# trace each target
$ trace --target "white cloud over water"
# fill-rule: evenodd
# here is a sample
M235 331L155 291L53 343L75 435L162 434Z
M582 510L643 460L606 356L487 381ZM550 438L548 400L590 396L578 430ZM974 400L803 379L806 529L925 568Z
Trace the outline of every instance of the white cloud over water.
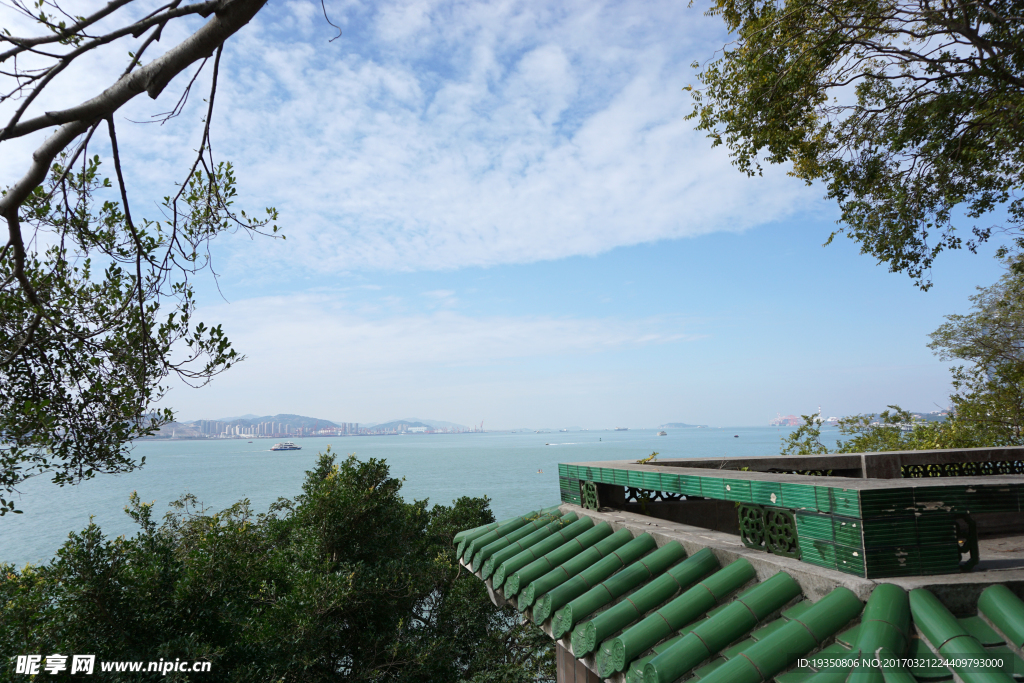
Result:
M310 359L330 359L333 370L343 374L364 371L379 373L425 365L445 367L479 366L519 358L544 358L640 348L644 346L697 340L703 335L691 331L679 320L667 318L642 319L549 317L543 316L470 316L450 309L417 314L372 316L352 314L348 305L329 295L311 294L250 299L229 305L206 307L198 317L221 322L243 353L259 360L253 364L262 367L268 363L291 372L303 365L320 378L325 367L309 363Z
M346 34L329 45L327 27L300 2L262 16L235 41L225 64L231 77L222 87L217 131L218 149L240 162L245 196L281 208L290 246L257 245L261 259L298 261L315 270L427 270L557 259L573 255L595 255L619 246L747 228L784 217L816 195L774 171L765 179L747 180L684 118L692 103L682 87L694 79L688 63L711 54L721 26L681 3L495 2L385 2L328 7Z
M570 0L555 4L538 0L329 2L326 11L345 31L335 42L315 0L272 3L227 44L213 125L216 152L238 164L242 206L278 205L289 242L238 242L234 260L221 263L233 276L257 259L268 276L297 268L327 273L343 270L433 270L599 254L619 246L746 228L788 216L817 195L773 171L767 179L745 180L685 117L692 103L682 88L695 80L689 63L710 57L724 39L719 19L705 19L699 9L664 0L640 4ZM179 180L198 141L208 67L181 116L165 125L132 124L172 108L192 72L180 76L155 103L142 96L119 113L118 122L137 214L157 218L156 203ZM123 68L129 46L121 43L106 56L69 69L29 113L69 106L100 92ZM0 163L0 185L16 179L40 134L27 143L8 143ZM146 55L149 59L182 40L200 21L174 22ZM34 30L12 12L0 13L0 21L24 33ZM101 6L103 0L81 0L80 12ZM105 142L97 138L92 150L104 155Z
M487 404L488 414L509 421L519 410L507 411L519 401L539 412L571 397L595 410L600 396L623 394L611 377L621 372L621 358L653 350L679 348L704 337L703 331L676 317L652 317L629 320L618 318L492 315L471 316L457 310L424 308L421 313L353 313L350 306L333 292L260 298L202 309L197 318L222 322L235 347L248 358L200 392L179 388L169 394L169 403L182 409L184 420L222 413L227 405L246 404L248 411L259 413L294 412L350 421L381 420L380 414L433 410L454 416L473 416Z
M286 249L279 242L236 243L237 260L224 266L241 270L257 257L268 274L297 267L319 271L430 270L559 259L567 256L599 254L619 246L747 228L786 217L818 196L773 169L765 179L747 180L684 118L692 103L682 88L695 80L689 63L709 57L722 42L721 22L679 2L621 3L575 0L554 4L539 0L334 2L326 8L345 33L336 40L314 1L273 2L227 44L213 122L215 152L238 165L240 206L278 206L289 242ZM138 213L156 218L156 202L181 178L201 130L208 66L182 115L166 125L132 124L172 108L189 76L180 76L155 103L142 96L119 113L120 135ZM117 51L69 73L35 109L62 108L96 94L123 69L124 53ZM19 175L30 146L16 142L0 166L5 183ZM179 42L196 21L173 25L149 57ZM98 139L92 148L104 155L106 142Z

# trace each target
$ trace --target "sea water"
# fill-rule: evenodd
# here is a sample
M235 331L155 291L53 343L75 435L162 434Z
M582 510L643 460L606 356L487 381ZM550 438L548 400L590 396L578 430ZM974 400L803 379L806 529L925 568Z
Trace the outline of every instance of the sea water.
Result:
M157 519L169 510L168 503L185 493L194 494L203 505L215 511L247 498L255 512L263 512L275 499L298 495L305 473L329 445L340 456L385 459L393 477L404 478L402 493L407 501L427 499L433 504L448 504L462 496L488 496L496 518L502 519L560 502L557 464L588 461L637 460L657 451L660 458L735 457L778 454L781 440L792 429L771 427L685 428L668 430L667 436L658 436L657 430L436 434L306 438L295 441L303 450L270 452L274 439L253 439L143 441L134 444L134 458L146 457L145 467L123 475L99 475L78 485L58 487L42 476L23 483L14 501L24 514L0 516L0 561L19 565L48 562L71 532L82 530L92 519L108 537L134 534L138 529L123 510L134 490L144 502L153 501Z

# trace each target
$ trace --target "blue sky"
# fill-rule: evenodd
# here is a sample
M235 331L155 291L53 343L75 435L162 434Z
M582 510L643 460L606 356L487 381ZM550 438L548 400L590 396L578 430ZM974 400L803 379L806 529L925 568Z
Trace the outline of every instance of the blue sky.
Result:
M167 398L182 419L291 412L355 423L414 416L489 426L652 426L673 421L722 425L762 425L777 414L822 411L832 416L877 410L892 402L920 411L947 405L948 371L926 348L927 336L948 313L965 312L973 287L994 282L1000 271L989 250L940 258L927 294L865 257L845 238L822 249L837 215L819 187L807 187L776 167L747 179L684 118L692 105L682 87L695 82L691 61L708 59L728 39L719 22L680 2L327 2L328 13L345 31L335 42L316 1L274 2L228 44L213 126L215 152L238 165L241 207L278 207L286 241L229 236L214 247L223 300L209 281L201 283L201 319L221 323L247 360L200 391L176 387ZM151 205L178 176L198 138L202 99L194 96L182 116L162 128L122 123L122 148L131 148L131 184ZM71 99L95 95L120 63L112 61L69 76L59 94ZM124 117L141 120L178 96L172 87L161 100L133 102ZM20 167L9 156L0 165L5 184ZM181 27L163 39L170 46L186 35Z

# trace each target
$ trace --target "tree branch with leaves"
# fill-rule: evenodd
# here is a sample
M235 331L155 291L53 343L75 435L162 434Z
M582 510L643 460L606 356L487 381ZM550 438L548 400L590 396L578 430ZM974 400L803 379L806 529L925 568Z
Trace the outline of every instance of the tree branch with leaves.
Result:
M722 16L736 40L699 68L699 86L688 86L696 104L690 115L717 145L728 146L736 166L749 175L760 174L762 162L791 165L791 174L809 183L823 181L828 199L836 200L842 212L839 228L828 240L843 232L894 272L906 272L923 289L930 287L929 268L943 249L975 248L1001 230L1010 237L1001 247L1004 254L1023 248L1024 206L1021 170L1024 164L1024 14L1019 2L932 2L928 0L714 0L709 14ZM973 224L969 230L957 227L962 212Z
M197 387L241 360L220 326L196 321L194 275L211 267L209 245L216 236L238 230L274 235L278 213L270 207L260 218L234 208L237 181L231 164L214 160L210 133L224 44L263 8L267 0L211 0L189 3L178 0L150 8L141 0L114 0L88 16L72 16L58 2L11 0L8 8L34 21L40 35L21 37L0 29L0 103L8 112L0 130L0 146L56 128L39 142L21 175L2 191L0 210L9 237L0 251L0 515L15 509L11 494L27 478L49 472L60 486L103 473L126 472L142 464L131 457L130 440L151 434L173 417L170 411L153 408L164 397L166 377L174 375ZM193 159L174 191L163 198L158 220L133 215L123 147L118 137L118 111L141 94L156 100L178 76L189 78L171 107L156 118L163 123L180 115L196 81L207 65L212 70L200 141ZM124 73L97 96L53 110L36 111L43 91L59 91L61 73L84 58L122 49L131 46ZM168 26L199 17L207 20L181 42L146 62ZM101 157L93 151L106 135L115 182L101 175Z

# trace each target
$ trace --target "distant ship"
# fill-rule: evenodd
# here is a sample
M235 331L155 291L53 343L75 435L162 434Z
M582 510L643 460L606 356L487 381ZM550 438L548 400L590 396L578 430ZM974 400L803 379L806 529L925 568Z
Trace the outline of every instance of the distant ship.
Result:
M667 436L667 432L665 431L660 431L658 434L658 436Z
M301 450L301 448L292 442L282 442L274 445L270 450L273 451L297 450Z
M628 428L615 427L615 431L628 431Z

